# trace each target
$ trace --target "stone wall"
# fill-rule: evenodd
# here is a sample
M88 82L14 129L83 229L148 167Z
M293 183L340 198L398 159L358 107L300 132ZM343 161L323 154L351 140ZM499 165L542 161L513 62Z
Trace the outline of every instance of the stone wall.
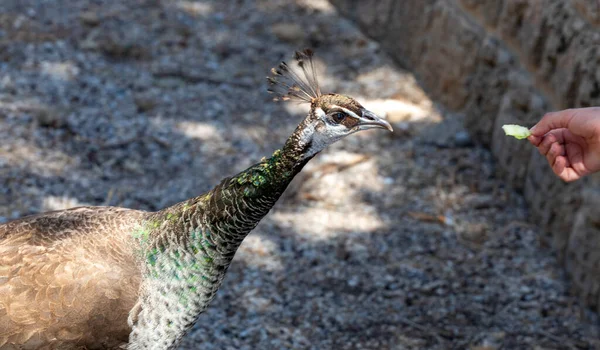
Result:
M547 232L546 241L552 244L570 276L576 289L592 308L600 311L600 178L596 176L571 184L562 183L551 171L544 158L525 142L505 137L500 126L509 123L531 126L547 111L572 107L600 106L600 0L431 0L408 1L396 0L331 0L340 12L359 24L366 34L374 38L401 64L412 70L430 95L451 111L464 113L467 128L477 141L491 148L497 160L499 172L515 188L523 191L530 208L531 221L539 225Z

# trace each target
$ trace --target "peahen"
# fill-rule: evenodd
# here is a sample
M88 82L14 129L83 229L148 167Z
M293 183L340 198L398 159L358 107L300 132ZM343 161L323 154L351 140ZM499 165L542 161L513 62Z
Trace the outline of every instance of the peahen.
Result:
M284 62L272 70L268 79L276 100L293 99L310 103L310 112L290 136L281 150L234 176L225 178L209 192L156 212L151 212L113 207L82 207L33 215L0 225L0 349L83 348L171 349L175 347L213 299L238 248L244 239L273 206L290 182L309 160L328 145L357 131L375 128L392 129L389 123L364 108L352 98L337 94L322 94L319 89L310 50L296 53L295 58L301 70L293 69Z

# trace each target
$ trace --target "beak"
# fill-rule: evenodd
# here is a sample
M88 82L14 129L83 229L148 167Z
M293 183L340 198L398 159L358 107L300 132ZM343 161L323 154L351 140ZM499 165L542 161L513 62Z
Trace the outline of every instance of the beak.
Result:
M393 129L390 123L378 116L372 112L367 110L363 110L362 116L359 120L358 126L363 130L374 128L381 128L389 130L391 132L393 132Z

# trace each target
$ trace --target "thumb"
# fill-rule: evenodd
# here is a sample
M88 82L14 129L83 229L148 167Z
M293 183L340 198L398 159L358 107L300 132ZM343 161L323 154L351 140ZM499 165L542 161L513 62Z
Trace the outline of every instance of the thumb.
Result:
M560 111L547 113L535 126L530 129L532 135L537 136L542 136L552 130L562 128L568 128L570 122L573 118L574 114L574 110L570 109Z

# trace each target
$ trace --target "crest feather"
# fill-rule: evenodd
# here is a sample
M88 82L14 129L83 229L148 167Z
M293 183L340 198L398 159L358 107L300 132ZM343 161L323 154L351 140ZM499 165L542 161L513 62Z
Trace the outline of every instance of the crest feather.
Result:
M271 68L271 76L267 77L270 87L268 91L276 95L274 98L275 101L284 101L293 99L309 103L322 94L319 87L313 60L314 53L310 48L305 50L296 52L294 57L298 67L301 67L301 74L284 62L282 62L275 68Z

